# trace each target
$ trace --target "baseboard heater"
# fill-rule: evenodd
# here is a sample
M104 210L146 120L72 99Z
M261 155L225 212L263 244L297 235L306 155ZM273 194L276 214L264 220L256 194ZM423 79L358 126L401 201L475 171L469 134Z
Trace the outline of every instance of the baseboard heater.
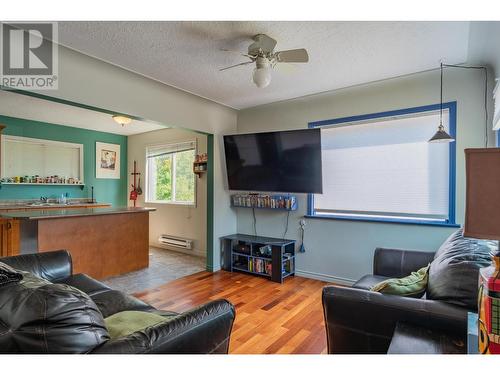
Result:
M158 240L160 244L166 245L189 250L192 249L192 245L193 241L189 239L167 235L164 234L159 237Z

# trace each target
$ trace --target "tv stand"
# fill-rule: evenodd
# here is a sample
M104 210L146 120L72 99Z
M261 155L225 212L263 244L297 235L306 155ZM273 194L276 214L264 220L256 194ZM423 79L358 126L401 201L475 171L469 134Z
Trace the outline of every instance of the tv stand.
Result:
M242 234L235 234L227 236L221 237L222 269L233 272L242 272L268 278L272 281L282 283L284 279L295 274L295 240L283 239Z

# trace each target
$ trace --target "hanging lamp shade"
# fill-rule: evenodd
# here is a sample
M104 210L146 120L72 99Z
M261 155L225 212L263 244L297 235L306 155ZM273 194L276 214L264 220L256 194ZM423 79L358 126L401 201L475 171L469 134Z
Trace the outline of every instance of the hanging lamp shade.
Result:
M443 126L441 125L440 124L437 131L434 135L428 142L431 143L448 143L456 141L445 131Z
M465 149L465 155L466 177L466 208L465 213L464 236L469 237L492 240L500 240L500 195L500 148L479 148L475 149Z

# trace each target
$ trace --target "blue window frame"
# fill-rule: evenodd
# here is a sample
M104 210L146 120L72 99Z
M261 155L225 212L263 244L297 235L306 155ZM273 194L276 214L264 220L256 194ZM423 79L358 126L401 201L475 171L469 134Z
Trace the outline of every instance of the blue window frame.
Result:
M366 215L355 215L343 216L332 214L325 215L325 214L318 215L315 211L314 207L314 194L308 194L308 204L307 217L311 218L379 222L431 225L458 227L455 221L456 173L456 141L449 143L449 157L448 216L446 220L440 221L428 220L417 218L412 218L370 217ZM431 105L423 106L390 111L326 120L311 122L308 124L309 128L332 126L361 121L380 119L389 117L410 115L413 114L421 114L427 112L434 112L440 109L440 104L435 104ZM455 101L443 103L443 110L447 110L449 117L449 132L452 137L456 139L456 125L457 103ZM429 137L433 136L430 133Z

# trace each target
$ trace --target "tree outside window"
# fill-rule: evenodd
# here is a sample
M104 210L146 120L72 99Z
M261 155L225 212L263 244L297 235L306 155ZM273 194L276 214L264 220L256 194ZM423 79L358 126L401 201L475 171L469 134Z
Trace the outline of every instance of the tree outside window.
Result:
M175 152L167 152L156 155L148 156L147 163L148 172L147 201L152 202L177 203L184 204L195 204L195 175L192 170L195 153L195 149L189 149Z

